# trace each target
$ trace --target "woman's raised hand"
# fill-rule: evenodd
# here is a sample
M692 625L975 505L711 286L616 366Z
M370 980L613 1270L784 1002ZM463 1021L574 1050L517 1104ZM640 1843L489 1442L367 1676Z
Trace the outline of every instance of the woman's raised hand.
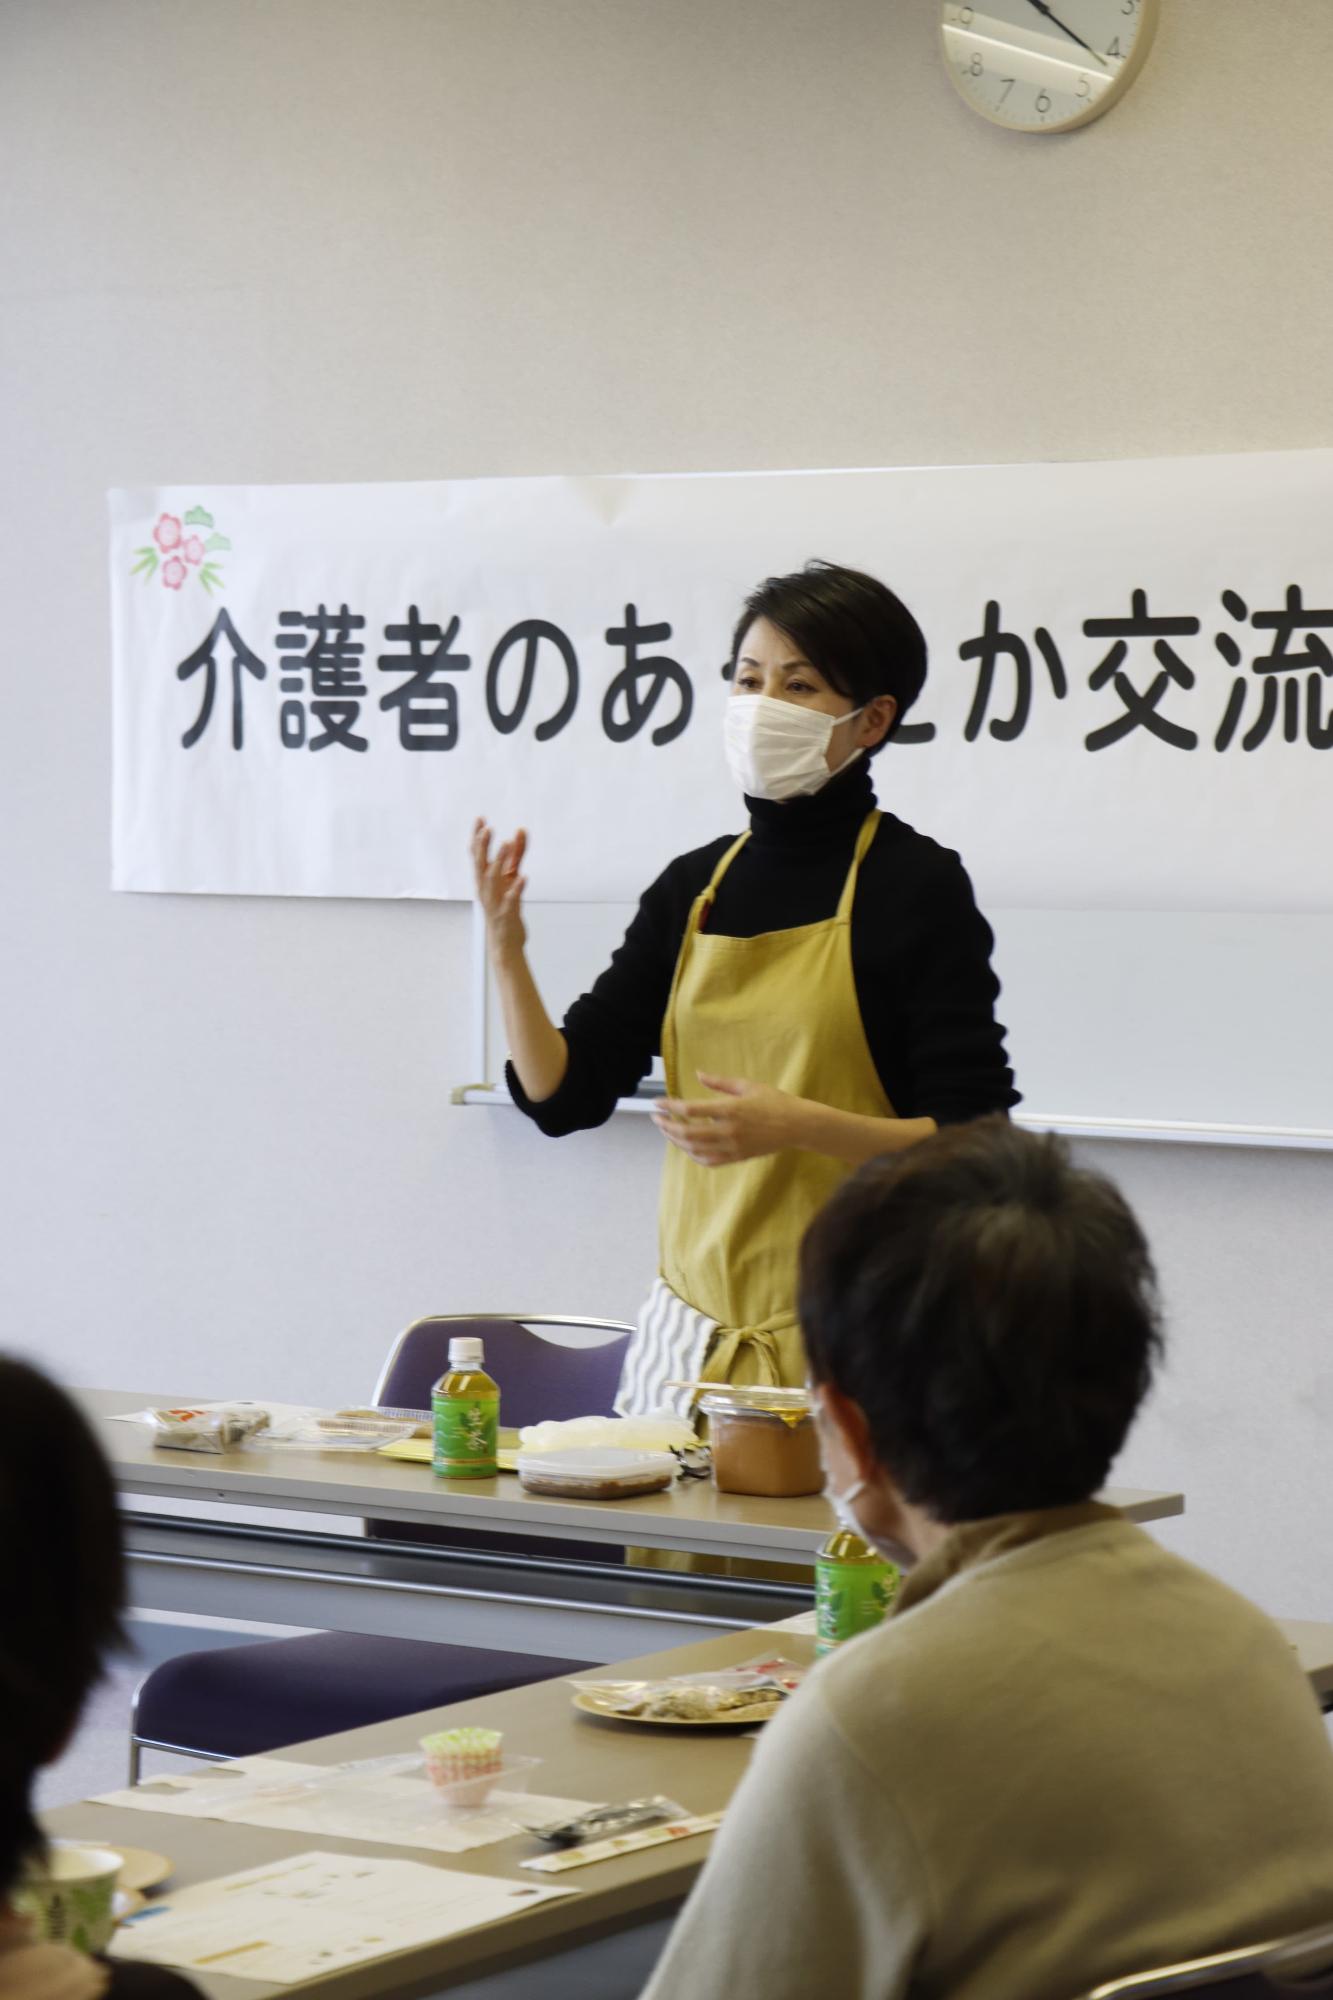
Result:
M492 852L492 831L483 819L476 820L471 841L477 899L485 916L490 960L502 1009L512 1065L522 1088L532 1102L542 1102L557 1092L569 1066L569 1049L562 1032L549 1020L525 953L526 933L521 900L527 885L522 869L528 838L522 829Z
M527 882L521 871L527 844L526 830L521 829L509 840L499 844L492 855L492 831L483 818L475 822L470 844L477 896L486 920L489 944L493 957L521 954L527 940L521 905Z

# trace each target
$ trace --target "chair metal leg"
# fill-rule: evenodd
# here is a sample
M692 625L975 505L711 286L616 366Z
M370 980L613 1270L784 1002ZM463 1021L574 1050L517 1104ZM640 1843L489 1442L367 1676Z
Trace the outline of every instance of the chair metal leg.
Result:
M146 1672L136 1684L132 1696L129 1726L129 1785L133 1788L139 1781L143 1742L138 1729L138 1721L140 1701L143 1691L151 1674Z

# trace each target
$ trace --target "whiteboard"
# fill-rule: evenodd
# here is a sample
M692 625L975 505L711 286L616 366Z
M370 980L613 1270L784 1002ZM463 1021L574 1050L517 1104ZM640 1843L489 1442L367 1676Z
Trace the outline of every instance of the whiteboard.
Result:
M1078 1134L1265 1144L1333 1145L1333 1062L1328 1025L1333 992L1333 915L987 909L1002 992L998 1008L1022 1101L1021 1120ZM632 903L528 905L529 955L544 1000L556 1020L605 965L634 911ZM500 1077L506 1041L492 987L486 1002L481 1082Z

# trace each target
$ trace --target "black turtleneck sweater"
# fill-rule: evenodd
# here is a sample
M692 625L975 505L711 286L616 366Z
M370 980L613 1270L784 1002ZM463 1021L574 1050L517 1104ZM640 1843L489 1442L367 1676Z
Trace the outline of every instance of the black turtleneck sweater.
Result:
M958 855L885 813L859 872L852 919L853 974L868 1046L887 1095L900 1117L931 1116L941 1125L1008 1108L1018 1101L993 1008L1000 988L989 963L993 940ZM619 1097L632 1094L660 1049L660 1033L688 913L735 834L728 834L671 862L646 893L611 963L564 1017L569 1065L558 1091L538 1104L527 1098L510 1063L505 1076L514 1100L546 1134L556 1137L605 1122ZM812 797L779 804L747 798L752 835L725 873L708 921L711 934L747 937L833 917L861 824L876 802L869 767L862 760Z

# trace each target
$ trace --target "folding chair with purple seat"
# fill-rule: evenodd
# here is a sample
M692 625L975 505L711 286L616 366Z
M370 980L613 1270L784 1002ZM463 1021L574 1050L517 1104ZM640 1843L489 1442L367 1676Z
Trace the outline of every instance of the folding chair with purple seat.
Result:
M156 1748L203 1759L261 1754L292 1743L582 1670L592 1664L432 1641L329 1632L181 1655L153 1669L136 1690L130 1736L130 1783L137 1783L142 1749ZM429 1408L431 1386L445 1369L449 1339L473 1333L485 1340L486 1366L501 1386L501 1413L507 1426L592 1414L609 1414L631 1328L622 1322L539 1315L430 1316L415 1322L398 1338L384 1365L373 1399L378 1407ZM549 1557L550 1545L514 1537L404 1529L397 1524L366 1522L367 1535ZM602 1332L607 1337L595 1345L566 1345L530 1331L541 1326ZM567 1559L607 1561L606 1548L562 1544Z
M1235 1949L1111 1981L1082 1996L1082 2000L1154 2000L1169 1995L1193 1996L1193 2000L1276 2000L1276 1995L1333 1995L1333 1924L1253 1947Z

